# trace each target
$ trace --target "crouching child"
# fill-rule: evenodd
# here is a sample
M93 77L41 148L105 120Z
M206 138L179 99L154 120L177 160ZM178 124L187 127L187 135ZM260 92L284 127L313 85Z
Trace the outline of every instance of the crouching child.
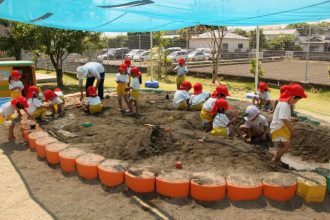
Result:
M98 97L96 89L92 86L90 86L87 88L88 96L86 100L86 104L87 112L92 113L92 114L99 113L103 111L103 107L104 107L99 96Z
M181 85L177 91L175 92L173 100L173 108L179 110L186 110L190 109L190 103L189 105L190 96L188 92L192 87L192 85L189 81L185 81L181 83Z

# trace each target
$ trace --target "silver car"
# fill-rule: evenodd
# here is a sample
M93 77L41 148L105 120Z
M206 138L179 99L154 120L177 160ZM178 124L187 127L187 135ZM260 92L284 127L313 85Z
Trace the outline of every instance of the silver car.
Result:
M142 51L144 52L140 52L134 55L133 58L134 61L141 61L139 62L147 61L151 59L151 55L150 51Z
M188 60L191 61L204 61L209 58L202 52L200 51L194 51L188 54Z
M133 56L137 54L145 51L146 50L138 49L134 49L130 51L125 55L125 58L133 59Z
M180 58L184 58L186 61L188 57L188 52L186 50L182 50L180 51L174 51L167 56L167 58L174 62L175 62Z

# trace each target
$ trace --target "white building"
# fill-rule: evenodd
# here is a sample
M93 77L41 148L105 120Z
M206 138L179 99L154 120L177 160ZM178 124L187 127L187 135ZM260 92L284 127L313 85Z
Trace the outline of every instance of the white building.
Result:
M325 35L315 35L310 38L310 52L330 52L330 29L327 29ZM303 51L306 52L308 51L308 41L307 36L301 43L303 47Z
M296 29L280 29L278 30L263 30L262 32L264 35L266 40L270 41L271 40L276 37L285 36L283 35L288 35L293 36L296 41L297 42L300 35L299 31Z
M228 32L225 36L222 43L222 49L223 51L232 52L246 52L249 48L249 43L250 39L240 35L238 35L234 33ZM200 48L213 48L212 43L212 38L211 33L207 32L205 33L193 36L189 39L189 48L193 49Z

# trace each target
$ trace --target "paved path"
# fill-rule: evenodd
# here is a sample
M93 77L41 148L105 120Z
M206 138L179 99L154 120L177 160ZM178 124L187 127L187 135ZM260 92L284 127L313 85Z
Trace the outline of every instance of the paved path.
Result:
M56 76L52 76L47 74L43 74L36 72L36 77L37 83L53 82L56 82Z

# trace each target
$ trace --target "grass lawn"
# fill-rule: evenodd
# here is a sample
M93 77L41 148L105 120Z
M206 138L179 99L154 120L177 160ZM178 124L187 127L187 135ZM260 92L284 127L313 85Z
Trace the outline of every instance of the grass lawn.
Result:
M330 91L318 91L317 93L313 92L309 89L307 89L308 97L307 99L302 100L296 105L296 109L299 111L300 109L306 111L319 115L330 117ZM221 81L227 85L232 96L239 98L244 99L247 92L252 92L254 89L254 83L250 82L243 82L228 80ZM78 92L78 81L74 75L65 74L63 80L65 85L64 92L67 93ZM193 83L199 82L203 84L203 89L206 91L214 91L215 85L211 83L210 79L199 78L195 77L187 77L187 79ZM160 81L160 89L172 91L175 91L176 87L175 82L175 76L169 76L167 80ZM106 74L105 88L116 89L115 74ZM271 98L278 98L279 94L279 89L275 88L270 88ZM39 85L43 89L56 86L56 83L43 83ZM55 75L54 71L39 70L36 72L46 74ZM145 75L143 77L143 81L149 80L151 76ZM144 83L141 87L144 88Z

